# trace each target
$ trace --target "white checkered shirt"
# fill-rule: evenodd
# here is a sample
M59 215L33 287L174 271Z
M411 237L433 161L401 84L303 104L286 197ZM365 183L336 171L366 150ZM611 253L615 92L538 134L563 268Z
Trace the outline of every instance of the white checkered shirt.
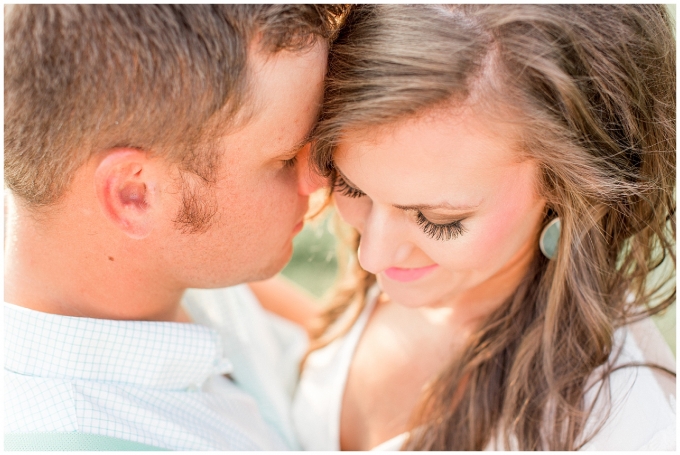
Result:
M61 316L34 311L4 303L5 345L5 432L76 432L103 435L174 450L284 450L288 447L262 417L255 400L223 375L233 370L230 361L223 356L223 342L218 331L198 324L136 321L120 321Z

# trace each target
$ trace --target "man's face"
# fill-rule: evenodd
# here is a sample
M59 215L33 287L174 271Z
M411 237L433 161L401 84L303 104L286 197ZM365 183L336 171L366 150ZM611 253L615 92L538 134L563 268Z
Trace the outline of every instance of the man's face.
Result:
M281 51L273 55L254 51L249 55L251 95L247 102L255 103L254 115L244 126L220 139L218 145L221 157L218 181L205 201L218 203L218 212L206 232L189 234L181 232L169 219L167 225L155 235L159 246L161 266L169 270L169 279L183 287L219 287L270 277L284 267L292 253L292 238L302 227L303 217L307 209L309 192L313 189L308 183L309 171L307 165L308 145L306 141L317 117L322 97L327 54L327 45L319 43L308 51L298 52ZM174 191L175 215L181 200L181 192Z

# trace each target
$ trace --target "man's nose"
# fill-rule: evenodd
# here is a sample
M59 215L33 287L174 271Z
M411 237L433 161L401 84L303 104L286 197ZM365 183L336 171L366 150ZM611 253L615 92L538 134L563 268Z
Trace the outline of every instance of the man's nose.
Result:
M326 179L318 174L310 164L310 154L311 144L308 144L299 152L297 161L298 165L298 192L302 195L307 196L320 188L327 186Z

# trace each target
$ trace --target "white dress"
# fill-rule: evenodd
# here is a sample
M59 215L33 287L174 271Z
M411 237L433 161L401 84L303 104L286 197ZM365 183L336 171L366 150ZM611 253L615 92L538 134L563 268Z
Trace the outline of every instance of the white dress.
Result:
M612 410L601 430L584 446L582 450L675 450L676 438L675 381L665 374L646 367L621 368L610 376ZM340 428L341 406L349 369L358 341L375 306L379 290L375 286L369 293L366 307L347 334L309 355L299 381L293 404L293 419L298 438L304 450L340 450ZM675 359L668 346L651 320L646 319L621 329L615 333L615 346L622 346L621 354L617 360L616 365L632 362L653 362L675 371ZM372 450L399 450L408 435L404 433L382 443ZM601 421L597 418L599 406L606 401L597 401L591 418L586 424L585 434ZM503 450L492 440L486 450ZM593 402L595 387L586 396L586 403Z

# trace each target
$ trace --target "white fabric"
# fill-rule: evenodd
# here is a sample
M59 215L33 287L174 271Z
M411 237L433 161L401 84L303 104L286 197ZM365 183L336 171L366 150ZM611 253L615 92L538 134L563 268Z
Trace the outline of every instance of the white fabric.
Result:
M619 369L611 375L611 395L604 394L598 399L592 417L586 422L585 435L592 433L601 420L603 406L608 398L612 400L612 410L601 429L582 449L587 450L675 450L676 440L675 380L669 381L666 375L645 367ZM376 302L377 288L373 288L366 307L354 325L345 336L335 340L325 347L311 353L307 358L293 402L293 419L300 442L304 450L340 450L339 434L342 400L350 364L358 342ZM651 320L647 319L619 330L615 334L615 345L622 350L614 365L621 365L631 362L655 362L675 371L674 356ZM408 434L401 434L377 446L372 450L399 450ZM586 394L586 403L592 403L596 386ZM493 440L485 450L501 450Z
M676 450L676 437L675 380L670 381L668 375L647 367L622 368L610 375L611 393L608 397L613 405L610 414L601 430L588 442L583 446L583 450ZM648 318L619 330L615 334L615 346L620 347L621 352L614 365L624 365L628 363L656 363L675 371L675 358L653 322ZM595 415L602 415L602 408L605 403L605 399L599 399L596 403L594 411ZM584 435L594 433L597 422L591 420L587 423ZM596 387L593 387L585 396L586 403L591 403L595 399Z
M255 398L264 419L275 428L291 450L300 450L293 428L291 413L291 403L298 377L300 361L307 348L308 340L306 332L299 326L263 309L248 286L242 285L232 288L209 290L189 290L184 297L184 307L195 322L217 329L222 336L224 353L235 366L231 375L237 385Z
M355 323L345 336L336 339L323 348L314 351L307 357L293 401L293 418L298 438L304 450L340 450L340 421L342 400L349 369L356 347L377 299L379 292L378 287L373 287L367 297L367 304ZM341 325L346 321L341 319L337 323ZM400 447L391 447L392 451Z
M231 346L228 339L241 340L218 318L228 315L239 317L239 311L233 308L222 314L216 306L222 298L224 307L235 301L238 307L260 307L247 288L243 286L224 290L188 292L187 309L202 323L210 313L218 319L217 330L202 325L164 322L118 321L60 316L35 311L4 303L5 351L5 432L80 432L114 437L173 450L284 450L288 448L285 410L278 416L283 398L272 398L272 409L266 410L268 424L258 408L256 400L223 375L227 373L239 378L249 378L249 364L238 357L235 368L224 352L239 350L238 341ZM272 345L276 332L262 329L264 322L258 319L261 315L230 322L232 326L252 335L251 352L266 352L256 347L260 334L266 338L265 345ZM277 394L269 387L260 397ZM271 370L272 374L284 368L280 366ZM267 357L259 360L266 364Z

